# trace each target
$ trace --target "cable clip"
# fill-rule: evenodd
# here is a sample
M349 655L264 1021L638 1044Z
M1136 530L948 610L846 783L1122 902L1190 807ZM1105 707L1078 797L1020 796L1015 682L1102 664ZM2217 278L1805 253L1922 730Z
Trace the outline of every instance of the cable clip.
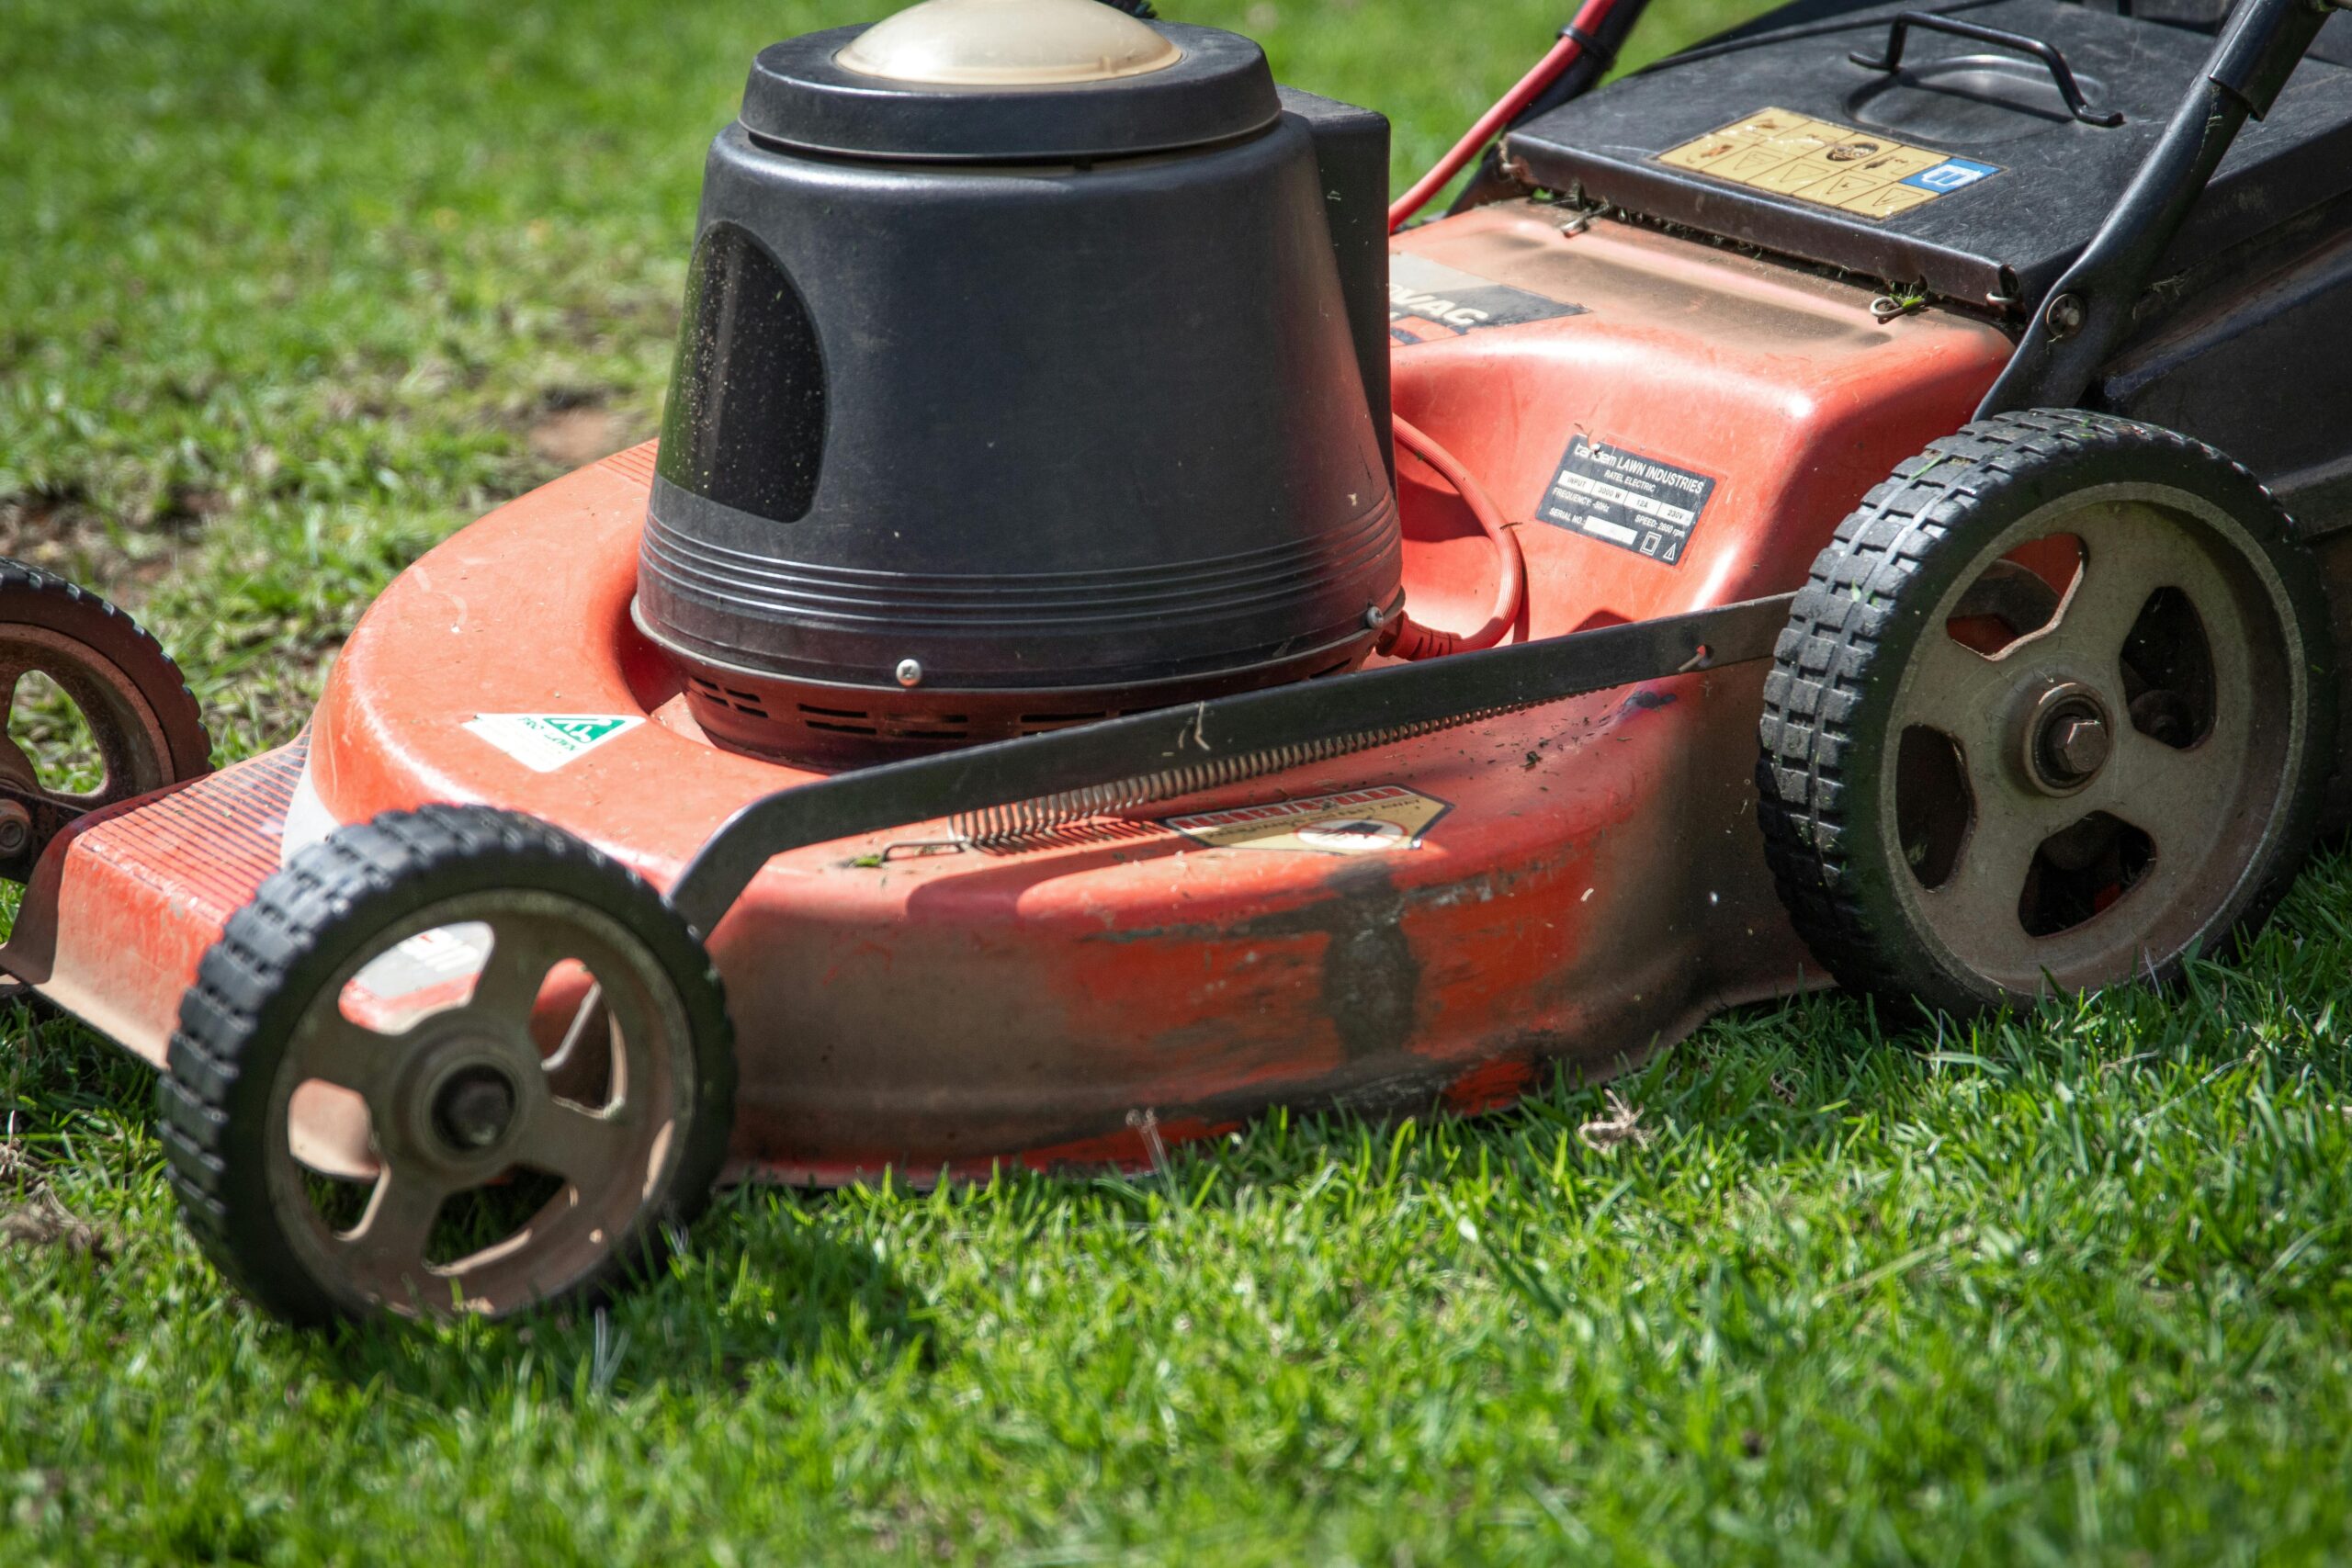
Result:
M1559 36L1577 41L1583 55L1596 62L1600 73L1604 75L1613 69L1617 61L1617 51L1572 21L1560 29Z

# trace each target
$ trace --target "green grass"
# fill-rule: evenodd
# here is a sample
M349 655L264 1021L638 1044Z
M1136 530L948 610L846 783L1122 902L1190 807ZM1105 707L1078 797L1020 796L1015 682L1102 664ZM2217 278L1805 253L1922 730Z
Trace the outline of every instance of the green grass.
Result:
M152 1078L70 1023L7 1021L0 1076L0 1560L203 1560L1218 1562L2295 1562L2352 1554L2352 1066L2337 1006L2352 971L2352 864L2335 857L2307 876L2256 950L2166 998L2135 992L1944 1032L1831 998L1724 1019L1614 1091L1640 1113L1635 1137L1599 1149L1577 1130L1611 1115L1605 1092L1563 1084L1505 1115L1389 1125L1279 1118L1145 1180L1019 1179L934 1194L741 1192L699 1226L666 1280L597 1316L306 1337L277 1328L227 1293L177 1230L148 1121ZM402 563L492 502L652 427L705 137L728 116L752 49L859 6L605 0L567 6L0 1L0 551L55 564L131 602L184 656L231 756L290 734L357 612ZM1394 113L1408 176L1529 61L1563 17L1555 3L1171 4L1173 13L1258 31L1287 79ZM1744 15L1746 6L1660 0L1650 52Z

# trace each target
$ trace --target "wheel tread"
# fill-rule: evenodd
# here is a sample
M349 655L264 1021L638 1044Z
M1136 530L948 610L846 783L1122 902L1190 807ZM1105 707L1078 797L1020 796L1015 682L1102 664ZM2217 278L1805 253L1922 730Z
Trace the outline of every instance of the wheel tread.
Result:
M695 1144L664 1221L686 1224L706 1201L724 1153L733 1095L733 1059L720 981L707 952L679 915L635 874L570 834L521 814L475 806L430 806L337 830L265 882L203 957L169 1042L158 1111L171 1181L188 1229L207 1255L243 1292L285 1318L311 1323L345 1314L308 1282L288 1277L280 1265L254 1154L255 1101L271 1085L247 1083L248 1069L266 1059L322 969L336 963L338 930L396 899L404 885L464 867L527 863L600 884L599 906L629 908L656 923L680 984L706 988L710 1040L697 1043L699 1103L692 1109Z
M2292 550L2292 525L2249 470L2175 432L2101 413L2073 411L2035 411L1985 419L1930 443L1925 452L1902 463L1840 523L1797 595L1765 682L1756 777L1766 855L1785 906L1815 954L1844 986L1889 997L1920 998L1960 1010L1963 998L1927 985L1900 935L1888 931L1859 894L1865 876L1849 849L1848 783L1855 747L1871 743L1862 726L1868 677L1898 628L1905 588L1939 547L1978 513L1988 494L2086 454L2128 448L2144 457L2225 465L2260 502L2278 549Z

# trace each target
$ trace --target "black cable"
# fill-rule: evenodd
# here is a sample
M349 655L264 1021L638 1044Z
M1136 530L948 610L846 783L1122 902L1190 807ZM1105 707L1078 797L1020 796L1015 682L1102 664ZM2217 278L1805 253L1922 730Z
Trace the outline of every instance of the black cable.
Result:
M1614 69L1625 42L1647 7L1648 0L1620 0L1595 31L1587 31L1573 21L1560 29L1560 37L1574 39L1580 46L1579 57L1547 89L1533 99L1515 118L1506 131L1588 91Z

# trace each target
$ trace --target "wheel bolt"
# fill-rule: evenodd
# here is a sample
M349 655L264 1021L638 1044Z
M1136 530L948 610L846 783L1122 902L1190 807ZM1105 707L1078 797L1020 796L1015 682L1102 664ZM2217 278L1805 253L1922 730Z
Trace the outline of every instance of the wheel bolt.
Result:
M2106 705L2095 689L2075 681L2058 681L2044 687L2022 718L2019 759L2030 783L2041 793L2055 795L2069 795L2086 786L2110 759L2115 742Z
M2045 311L2045 320L2050 337L2054 341L2064 341L2081 330L2087 319L2087 306L2081 297L2073 293L2061 293L2051 301Z
M514 1088L504 1075L490 1067L470 1067L454 1076L441 1088L433 1106L434 1129L449 1146L463 1153L480 1153L496 1145L505 1134L514 1120L517 1103Z
M16 801L0 801L0 857L12 857L20 853L28 846L31 835L31 818L26 807Z
M2050 756L2060 773L2076 779L2088 777L2102 766L2111 752L2111 739L2105 724L2097 716L2077 716L2062 719L2054 728L2050 739Z

